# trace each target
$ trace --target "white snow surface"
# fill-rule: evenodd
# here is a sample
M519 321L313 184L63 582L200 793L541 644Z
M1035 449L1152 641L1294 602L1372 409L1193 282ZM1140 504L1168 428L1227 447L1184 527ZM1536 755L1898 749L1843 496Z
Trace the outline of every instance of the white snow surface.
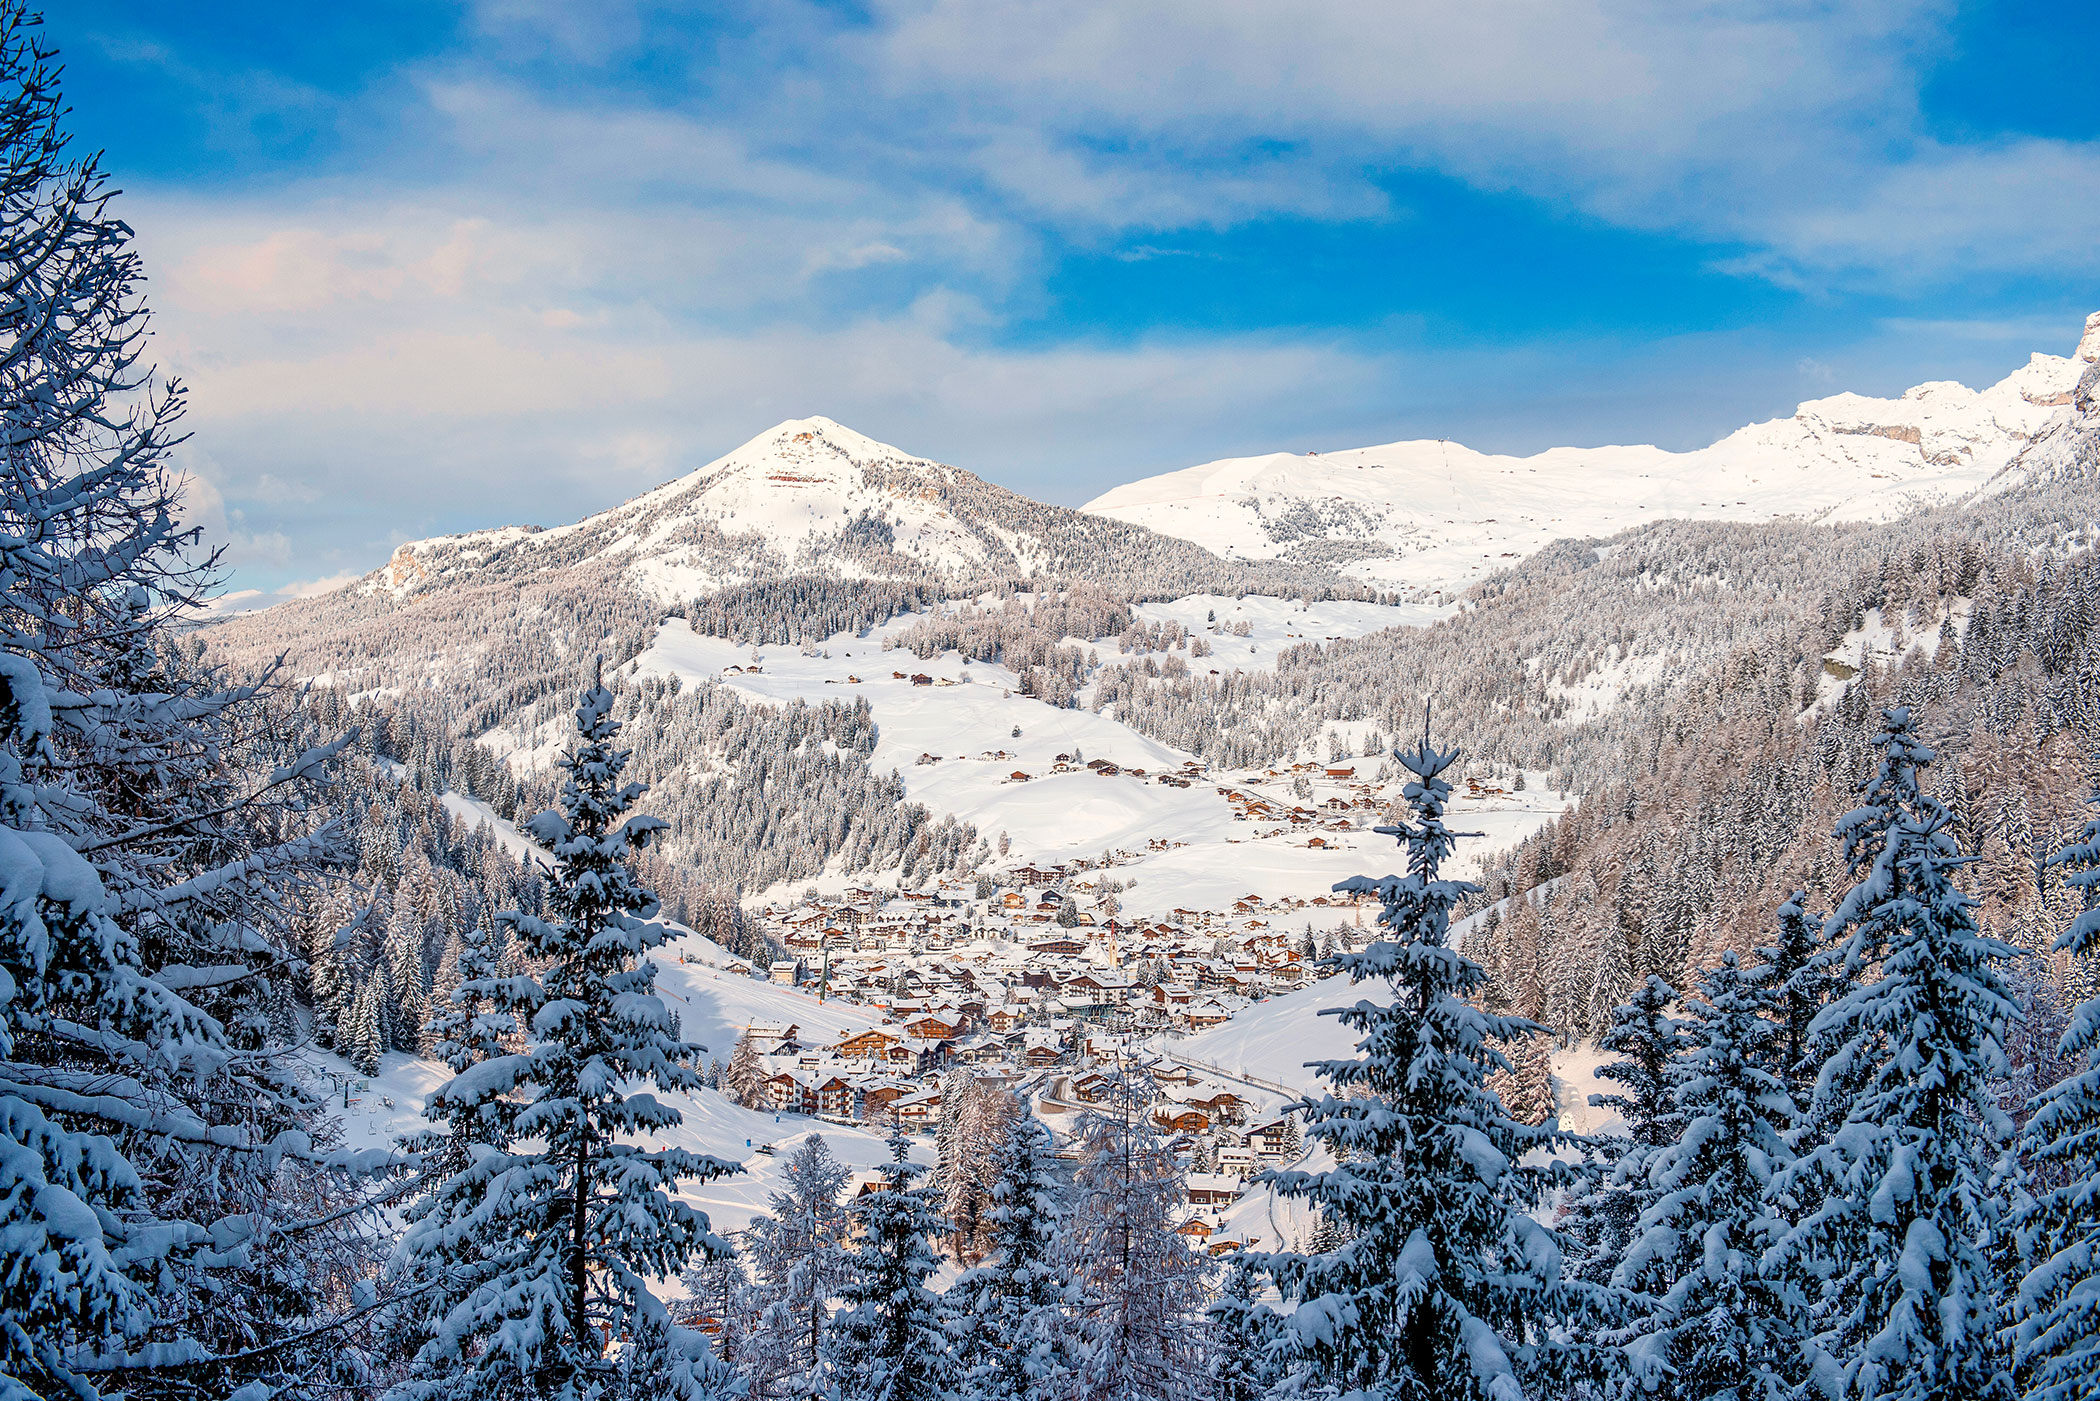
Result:
M1454 614L1457 605L1406 604L1395 606L1347 600L1301 603L1295 600L1253 595L1240 598L1200 593L1171 601L1137 604L1132 610L1146 622L1175 622L1212 644L1212 659L1188 658L1192 670L1215 668L1221 672L1274 670L1280 654L1292 647L1356 637L1394 627L1427 625ZM1248 636L1234 635L1229 629L1244 621L1248 626ZM1223 632L1211 634L1212 617Z
M1019 694L1015 676L1000 665L968 662L952 651L930 660L881 646L882 638L917 621L914 613L861 635L835 635L809 655L789 646L759 648L759 671L750 671L754 649L693 633L684 618L669 618L633 665L639 674L715 679L757 700L779 703L867 699L878 729L873 768L899 772L911 800L970 822L989 840L1008 834L1012 860L1058 861L1120 849L1138 858L1111 873L1133 885L1118 898L1127 916L1162 918L1177 908L1223 910L1242 897L1311 899L1350 875L1389 872L1399 862L1392 841L1365 828L1343 832L1237 820L1220 788L1249 789L1238 774L1213 774L1180 788L1156 782L1192 757L1089 710L1057 708ZM1454 823L1485 834L1467 853L1476 862L1513 845L1564 809L1535 774L1526 792L1456 800ZM1380 629L1406 611L1358 604L1314 607L1323 635ZM1245 604L1265 621L1265 645L1299 645L1291 606L1280 600L1248 599ZM1087 771L1052 773L1059 753L1110 761L1126 771L1111 777ZM1212 604L1186 598L1159 607L1200 621ZM1324 927L1346 917L1340 909L1294 914ZM1322 783L1315 798L1346 791L1346 785ZM914 685L916 674L955 684ZM1353 760L1368 776L1377 760ZM1178 843L1154 852L1153 841Z
M445 810L471 828L487 827L497 844L515 859L525 862L535 858L552 863L552 856L512 823L499 815L489 804L447 789L440 800Z
M1705 448L1680 453L1649 446L1560 447L1527 457L1486 454L1446 440L1416 440L1321 454L1276 453L1207 463L1120 486L1092 500L1084 509L1189 540L1228 557L1255 560L1285 555L1300 538L1355 542L1374 549L1343 572L1426 597L1449 596L1556 539L1596 537L1671 516L1750 521L1796 516L1828 521L1882 519L1998 486L2015 456L2063 414L2084 361L2039 353L2015 373L1981 391L1950 381L1922 384L1891 400L1847 393L1803 403L1792 417L1750 425Z
M707 1212L716 1231L739 1231L765 1209L789 1150L809 1133L821 1134L836 1156L854 1168L871 1168L889 1160L885 1138L863 1129L795 1115L746 1110L712 1089L692 1094L669 1092L662 1097L686 1116L683 1124L649 1146L677 1146L743 1165L744 1172L687 1187L684 1197ZM796 1024L811 1044L829 1044L841 1033L873 1025L877 1019L867 1009L844 1003L826 1003L797 990L726 971L730 956L706 938L686 930L656 953L659 995L680 1016L684 1037L704 1043L715 1058L726 1061L738 1036L752 1020ZM310 1062L334 1089L332 1107L342 1118L345 1147L387 1147L427 1125L421 1114L428 1095L451 1077L440 1063L393 1051L384 1056L379 1074L367 1081L339 1057L315 1051ZM772 1157L755 1151L765 1143L779 1149Z

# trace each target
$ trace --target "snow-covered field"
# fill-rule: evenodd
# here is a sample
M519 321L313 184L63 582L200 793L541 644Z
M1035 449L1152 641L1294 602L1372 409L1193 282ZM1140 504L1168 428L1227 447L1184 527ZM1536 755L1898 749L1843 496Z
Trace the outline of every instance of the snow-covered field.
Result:
M872 1168L889 1159L885 1139L865 1129L744 1109L714 1090L665 1096L686 1119L664 1142L741 1165L743 1172L692 1186L685 1197L708 1212L717 1231L738 1231L765 1208L789 1149L807 1135L819 1132L837 1157L855 1168ZM713 1056L726 1061L737 1037L751 1021L794 1023L811 1039L828 1044L842 1032L868 1026L875 1020L866 1009L838 1002L825 1003L802 992L722 971L729 958L716 944L689 932L659 951L659 994L680 1017L684 1036L706 1045ZM342 1116L346 1147L385 1147L424 1126L421 1110L429 1093L450 1077L444 1066L399 1052L387 1053L377 1076L363 1080L345 1060L315 1051L309 1060L335 1089L334 1105ZM764 1143L777 1146L776 1156L756 1152Z
M1133 611L1147 622L1175 621L1193 633L1206 636L1214 649L1214 659L1204 663L1192 658L1191 665L1215 666L1220 670L1261 671L1274 669L1279 653L1293 646L1361 636L1394 627L1427 625L1456 612L1455 605L1408 604L1397 606L1342 600L1308 603L1255 595L1239 598L1205 594L1134 606ZM1244 621L1249 635L1207 635L1213 619L1227 629Z
M757 700L779 702L866 698L879 731L873 766L899 772L911 800L971 822L989 840L1007 834L1013 858L1052 862L1120 848L1139 858L1114 874L1133 885L1120 899L1125 912L1139 918L1163 916L1178 907L1219 910L1243 896L1309 899L1351 874L1382 873L1391 866L1392 841L1365 830L1317 832L1276 823L1238 821L1218 787L1242 787L1240 776L1216 774L1182 788L1157 783L1155 775L1178 770L1189 757L1090 710L1057 708L1019 694L1015 676L999 665L967 662L953 651L925 662L905 650L883 650L882 638L910 626L920 615L911 613L863 636L838 634L807 655L792 647L750 648L693 633L683 618L669 619L634 665L639 674L718 680ZM1355 604L1316 605L1308 612L1280 599L1248 599L1244 604L1269 652L1304 640L1374 631L1424 611ZM1475 862L1518 841L1563 809L1564 801L1535 781L1527 792L1458 800L1454 819L1486 839L1468 843L1463 855ZM1079 754L1147 774L1051 773L1059 754ZM1223 599L1178 599L1157 616L1199 621ZM914 685L914 675L929 676L935 684ZM1320 910L1327 924L1342 916Z

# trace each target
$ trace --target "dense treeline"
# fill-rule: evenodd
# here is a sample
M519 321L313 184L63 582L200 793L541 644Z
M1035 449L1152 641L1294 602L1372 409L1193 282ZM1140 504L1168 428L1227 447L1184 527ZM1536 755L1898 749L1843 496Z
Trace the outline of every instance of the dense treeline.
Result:
M1006 586L989 597L940 608L888 637L884 643L928 660L953 649L967 660L1001 663L1019 679L1021 693L1058 706L1069 706L1100 664L1088 641L1123 633L1137 624L1128 601L1091 585L1076 584L1057 591L1041 592Z
M903 784L893 770L877 772L869 765L877 737L866 699L775 705L754 702L727 685L646 676L607 678L636 770L651 783L650 810L672 822L672 833L657 854L696 881L744 894L782 882L804 880L829 868L850 871L900 868L909 880L964 868L982 851L974 828L906 801ZM511 818L546 806L555 795L552 770L490 762L489 739L462 747L464 761L447 768L447 780ZM551 700L515 712L496 738L506 752L554 743L560 723Z
M1290 648L1272 672L1191 670L1153 678L1129 667L1107 671L1093 695L1095 706L1153 737L1229 767L1316 756L1321 734L1331 721L1357 722L1393 734L1411 733L1430 699L1477 762L1549 772L1556 787L1586 792L1620 777L1625 756L1682 706L1687 689L1708 683L1717 668L1750 665L1798 711L1815 697L1825 658L1872 609L1903 616L1965 595L1991 564L2031 550L2060 551L2094 537L2100 490L2089 477L2071 476L1959 510L1928 512L1883 525L1824 526L1785 521L1754 525L1691 521L1659 523L1603 541L1562 541L1475 589L1458 614L1429 628L1398 628L1355 639Z
M952 590L927 582L866 579L847 585L823 575L807 574L725 588L695 599L675 610L685 616L695 634L727 638L743 645L779 645L812 646L841 633L860 633L902 614L928 608L949 596Z
M2032 1015L2047 1021L2084 997L2090 968L2039 956L2081 898L2047 861L2084 819L2079 799L2100 776L2100 558L2087 554L2065 560L2013 561L1976 574L1931 555L1913 556L1919 574L1885 573L1876 604L1914 634L1954 611L1930 653L1918 648L1857 678L1835 703L1797 720L1795 682L1742 655L1695 689L1622 758L1622 777L1588 794L1576 808L1519 846L1487 881L1487 901L1532 891L1490 917L1478 949L1507 999L1568 1037L1594 1036L1639 979L1653 973L1676 985L1729 950L1746 955L1760 940L1766 914L1797 888L1827 903L1844 875L1823 833L1832 827L1873 765L1879 708L1900 703L1927 717L1939 753L1931 791L1950 811L1950 837L1972 863L1963 884L1977 900L1980 925L2036 957L2015 973Z

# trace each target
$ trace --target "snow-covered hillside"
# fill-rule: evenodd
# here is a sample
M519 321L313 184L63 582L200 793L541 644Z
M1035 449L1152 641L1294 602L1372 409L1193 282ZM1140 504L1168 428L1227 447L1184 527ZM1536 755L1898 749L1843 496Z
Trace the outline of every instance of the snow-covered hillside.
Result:
M1325 894L1336 880L1393 865L1393 841L1362 827L1340 830L1247 820L1226 792L1266 793L1283 810L1293 805L1290 776L1208 775L1183 784L1160 781L1179 772L1191 757L1092 710L1056 707L1023 695L1013 674L997 664L966 662L953 651L926 661L883 645L884 636L907 629L919 615L906 615L865 635L840 634L813 648L741 648L722 639L697 636L682 618L669 619L634 665L637 674L718 681L751 698L776 703L866 699L878 730L871 768L898 771L911 801L969 822L986 838L1009 837L1011 858L1052 862L1119 849L1137 856L1116 875L1133 882L1121 904L1134 917L1167 917L1176 907L1222 910L1244 896L1301 900ZM1215 603L1220 618L1253 617L1251 666L1310 632L1355 635L1404 620L1407 610L1336 604L1295 611L1278 600L1196 599L1161 604L1162 615L1202 617ZM1467 793L1457 800L1468 829L1488 834L1467 855L1476 858L1507 849L1565 808L1536 775L1527 791ZM1314 804L1353 790L1362 779L1331 780L1322 773L1305 779ZM1109 760L1119 771L1106 775L1085 769L1081 760ZM1378 767L1375 759L1363 762L1362 780Z
M2021 452L2067 412L2078 380L2100 357L2100 313L2093 315L2074 358L2040 354L2000 382L1980 391L1952 382L1925 383L1892 400L1846 393L1802 404L1793 417L1750 425L1703 449L1678 454L1650 446L1560 447L1525 458L1485 454L1445 440L1419 440L1324 454L1273 454L1207 463L1118 487L1088 503L1087 510L1190 540L1220 554L1247 560L1305 557L1342 562L1343 573L1425 595L1454 592L1557 539L1595 537L1670 516L1755 521L1791 514L1829 521L1889 518L1925 504L1957 500L1998 484Z
M384 567L351 586L361 593L407 597L434 587L534 577L587 565L609 567L641 594L674 605L721 588L791 577L958 582L1057 576L1157 590L1160 581L1228 587L1246 573L1181 540L1063 507L1034 502L962 470L908 454L821 416L783 422L690 474L576 523L550 528L511 526L403 544ZM1325 570L1312 570L1299 583L1333 578Z

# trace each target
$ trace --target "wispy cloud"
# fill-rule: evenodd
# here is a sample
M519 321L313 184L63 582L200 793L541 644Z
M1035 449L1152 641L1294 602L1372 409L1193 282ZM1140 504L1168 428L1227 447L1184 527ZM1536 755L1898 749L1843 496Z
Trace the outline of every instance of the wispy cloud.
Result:
M1057 246L1095 250L1126 265L1189 266L1172 235L1278 220L1395 225L1396 183L1426 172L1554 215L1660 233L1712 254L1735 277L1817 295L1915 296L1975 271L2099 270L2100 151L2092 142L1936 134L1921 109L1924 74L1948 41L1945 0L876 0L854 11L803 3L487 0L469 7L465 44L385 76L385 100L402 108L366 146L271 188L129 182L153 276L161 355L195 389L199 507L244 568L284 576L373 564L401 531L567 518L691 467L780 418L820 412L1068 501L1135 473L1317 437L1325 444L1403 430L1506 433L1501 446L1544 446L1553 414L1568 438L1716 434L1872 359L1764 346L1755 373L1719 361L1627 353L1607 329L1581 344L1546 330L1474 352L1418 338L1302 328L1272 335L1163 328L1115 340L1070 325L1020 342L1005 333L1041 319ZM279 77L212 98L213 70L164 44L106 40L108 55L184 83L239 128L273 101L340 121L356 100ZM1975 318L1943 334L1987 344L1989 319L2018 324L2045 346L2058 317ZM1568 361L1609 359L1647 380L1600 389ZM1862 336L1917 341L1931 317L1882 316ZM1600 427L1583 394L1655 427ZM1739 358L1748 338L1700 347ZM1426 397L1442 394L1442 419L1420 418Z

